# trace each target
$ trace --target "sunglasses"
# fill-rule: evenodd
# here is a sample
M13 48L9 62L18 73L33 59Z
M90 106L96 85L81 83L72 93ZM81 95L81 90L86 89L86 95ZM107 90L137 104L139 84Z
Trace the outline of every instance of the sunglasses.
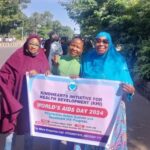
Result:
M36 46L36 47L40 47L40 45L38 44L33 43L29 43L29 45Z
M97 39L96 42L99 43L108 44L109 43L107 39Z

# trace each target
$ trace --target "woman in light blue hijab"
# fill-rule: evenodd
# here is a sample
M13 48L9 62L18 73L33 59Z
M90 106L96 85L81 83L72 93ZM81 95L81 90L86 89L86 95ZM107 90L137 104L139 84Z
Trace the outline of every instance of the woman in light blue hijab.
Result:
M123 83L122 86L123 90L127 93L127 100L131 100L133 94L135 90L133 86L133 84L127 65L125 60L116 50L113 44L110 34L106 32L101 32L97 34L96 39L96 44L95 48L85 55L84 55L82 64L81 73L81 77L85 78L102 79L118 81L120 81ZM122 101L120 105L118 110L116 119L112 133L110 137L109 138L110 144L109 149L118 150L127 150L127 138L126 116L125 105L123 101ZM84 148L79 147L79 145L74 146L77 147L76 150L82 149L87 150L104 150L107 148L100 146L95 146L85 145Z
M96 46L94 50L85 55L83 60L81 73L82 77L87 78L107 79L110 80L118 80L133 85L133 83L128 70L126 63L124 59L116 50L112 42L112 40L110 34L106 32L101 32L97 34L96 39Z

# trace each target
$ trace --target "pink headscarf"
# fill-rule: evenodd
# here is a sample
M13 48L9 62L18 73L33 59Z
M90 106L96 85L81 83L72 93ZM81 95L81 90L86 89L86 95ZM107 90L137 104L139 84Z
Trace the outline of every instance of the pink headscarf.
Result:
M0 93L2 93L2 99L0 95L0 133L5 133L14 131L20 134L24 134L24 133L29 131L28 125L28 121L27 98L24 97L23 92L24 92L26 88L25 87L25 73L31 70L36 70L37 72L42 74L49 70L49 64L47 59L44 53L43 49L39 48L39 52L37 56L35 57L31 57L30 55L26 55L25 50L24 48L19 48L21 49L18 49L12 54L1 68L0 71ZM40 40L39 36L35 35L32 35L27 38L26 42L33 38ZM23 106L24 110L21 110ZM19 120L21 117L21 121ZM18 117L18 122L17 120Z
M31 39L36 38L39 42L40 43L41 43L41 39L39 35L35 34L30 34L27 39L26 42L29 42Z
M40 43L41 43L41 39L39 35L35 34L30 34L27 39L23 46L24 50L28 49L27 48L28 43L31 39L36 38L39 42Z

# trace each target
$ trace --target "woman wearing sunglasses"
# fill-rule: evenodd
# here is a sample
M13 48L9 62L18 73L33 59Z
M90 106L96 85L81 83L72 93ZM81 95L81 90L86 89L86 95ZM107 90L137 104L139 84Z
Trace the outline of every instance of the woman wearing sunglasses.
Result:
M96 42L95 49L86 54L83 58L81 74L81 77L85 78L102 79L118 81L120 81L123 83L122 86L123 90L125 91L127 100L131 100L133 94L135 90L133 86L133 83L128 69L125 60L116 50L113 44L110 34L106 32L101 32L97 34L96 38ZM109 137L110 145L109 149L118 150L127 150L127 135L126 119L125 104L122 100L121 102L118 111L117 116L117 120L111 134L112 136ZM88 150L103 150L107 148L101 146L101 143L99 147L95 146L86 145L83 147L81 147L81 149ZM75 147L78 147L79 149L79 145Z

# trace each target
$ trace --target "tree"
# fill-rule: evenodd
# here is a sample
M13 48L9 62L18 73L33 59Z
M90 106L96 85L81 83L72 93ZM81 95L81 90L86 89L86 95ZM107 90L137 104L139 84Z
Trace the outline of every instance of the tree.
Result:
M42 29L47 28L47 32L51 27L52 29L52 21L53 15L49 12L45 11L47 12L41 13L36 12L31 15L28 19L27 21L28 23L27 32L30 33L38 33L41 27Z
M21 21L21 14L22 14L20 6L23 3L28 3L31 1L29 0L21 0L19 4L19 1L17 0L4 0L0 1L0 18L1 22L0 27L0 33L3 34L8 34L11 29L16 28Z
M82 0L84 1L78 0L71 0L68 2L62 2L61 4L65 7L68 12L70 17L76 22L80 25L81 34L84 36L89 36L94 35L100 31L104 30L105 31L109 31L113 37L115 43L118 44L116 43L123 45L123 50L125 55L128 59L132 68L136 61L140 62L139 61L138 59L140 59L141 55L137 55L137 53L141 54L142 49L141 46L145 46L143 44L143 39L144 41L149 39L150 23L150 2L146 0L129 0L131 1L123 0ZM147 76L147 74L145 71L145 75ZM144 77L143 75L140 77ZM137 70L141 71L140 69ZM148 49L145 50L148 51Z
M54 20L56 21L53 21L53 31L59 33L60 33L62 25L61 24L58 20Z
M59 32L60 36L64 36L70 38L71 39L73 37L74 33L72 29L70 27L66 26L62 26L61 29L60 34Z
M72 29L68 26L63 26L58 20L54 20L56 21L53 21L53 27L52 31L56 32L57 33L61 36L66 36L70 38L74 37L73 36L73 32L74 33Z
M27 7L27 4L31 2L31 0L18 0L20 5L21 9L23 9Z
M72 37L73 35L73 31L70 27L66 26L64 26L57 20L53 20L53 15L49 12L47 11L43 13L39 13L37 12L33 13L30 17L26 18L25 24L24 25L24 29L27 34L32 33L37 33L43 37L44 38L46 38L48 33L51 31L55 31L57 33L61 36L63 35L64 36Z
M150 36L148 40L143 40L141 45L140 46L140 51L138 53L137 65L135 67L135 73L137 73L137 76L145 80L150 81L150 56L149 58L150 54Z

